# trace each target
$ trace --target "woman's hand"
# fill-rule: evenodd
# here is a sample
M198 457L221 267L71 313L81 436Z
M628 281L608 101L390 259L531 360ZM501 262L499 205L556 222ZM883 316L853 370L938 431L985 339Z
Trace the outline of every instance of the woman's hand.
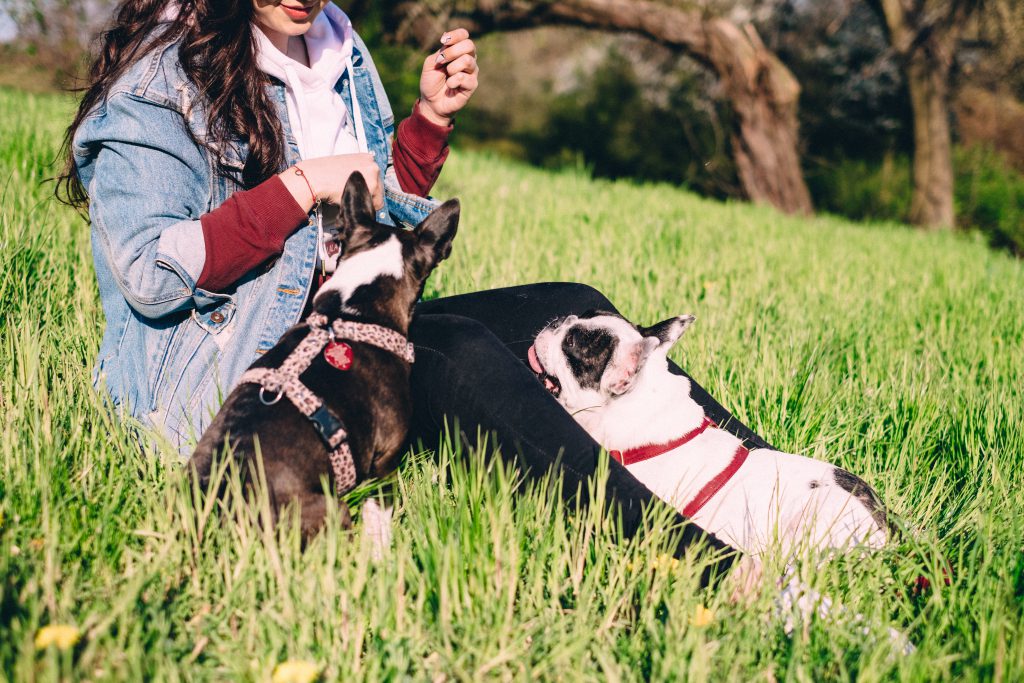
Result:
M344 189L350 175L357 172L363 175L372 196L375 209L381 209L384 205L383 191L380 170L372 154L358 153L315 158L304 160L282 172L279 176L298 204L308 212L318 200L333 206L340 206ZM302 172L297 174L296 169Z
M734 604L748 605L754 602L760 593L764 574L764 568L761 560L744 554L733 568L727 580L727 588L730 592L729 600Z
M466 29L459 28L447 32L441 37L442 49L428 56L424 63L420 81L420 112L433 123L448 127L453 115L464 107L478 86L478 68L476 58L476 48Z

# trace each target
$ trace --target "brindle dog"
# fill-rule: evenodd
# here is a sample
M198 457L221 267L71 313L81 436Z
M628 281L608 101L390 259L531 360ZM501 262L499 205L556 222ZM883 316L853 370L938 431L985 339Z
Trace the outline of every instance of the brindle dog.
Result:
M431 213L414 231L377 223L368 187L360 174L350 177L343 196L339 236L342 252L336 271L315 296L312 309L333 323L336 319L379 325L407 336L414 306L432 269L449 255L461 212L457 200L450 200ZM268 405L260 397L261 386L245 382L235 387L202 437L190 461L195 479L204 490L209 488L219 455L232 452L248 485L254 479L257 439L275 521L286 504L296 503L301 506L301 532L306 540L322 527L327 506L335 499L324 495L324 479L333 477L328 448L313 425L288 399ZM299 378L345 424L358 480L387 475L397 467L411 416L410 365L396 354L366 343L346 341L351 350L351 367L341 371L319 352ZM250 368L278 368L307 335L310 326L302 322L285 333L278 343ZM349 512L342 506L343 525L351 525Z

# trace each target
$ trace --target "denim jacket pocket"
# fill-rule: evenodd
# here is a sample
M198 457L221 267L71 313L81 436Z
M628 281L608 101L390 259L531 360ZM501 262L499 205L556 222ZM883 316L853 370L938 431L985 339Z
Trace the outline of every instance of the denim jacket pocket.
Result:
M194 309L188 318L171 329L171 333L163 343L166 347L159 369L155 376L152 391L152 410L151 419L160 416L160 424L176 418L166 415L168 411L174 412L182 410L185 404L192 394L193 384L197 384L205 375L206 369L205 364L196 362L197 356L215 354L217 346L211 343L209 332L198 321ZM218 310L213 309L206 315L211 316ZM196 320L197 324L191 324L190 320Z
M235 314L237 308L233 298L224 301L221 305L215 307L207 308L201 311L198 309L193 309L192 314L192 318L200 327L210 334L215 335L222 333L229 328Z

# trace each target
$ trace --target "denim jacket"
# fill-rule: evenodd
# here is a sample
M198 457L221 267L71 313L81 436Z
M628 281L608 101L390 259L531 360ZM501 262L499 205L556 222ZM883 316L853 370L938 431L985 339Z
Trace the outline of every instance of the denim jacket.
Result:
M199 216L219 206L237 189L247 150L243 142L218 151L221 160L235 175L219 176L215 159L191 139L186 126L201 140L207 125L194 85L187 80L178 61L177 43L154 49L129 69L79 127L72 142L78 171L89 196L94 260L106 326L94 372L94 383L107 389L116 407L167 438L172 446L186 454L245 369L299 319L311 287L318 246L318 231L312 220L289 236L280 257L244 277L229 292L209 292L195 286L205 263L205 247ZM395 119L366 46L355 36L352 65L334 85L352 112L351 91L357 98L368 149L384 173L385 206L377 218L384 223L416 225L436 206L433 201L400 191L390 152ZM289 127L283 82L273 81L267 93L278 109L286 139L286 167L299 161L297 145Z

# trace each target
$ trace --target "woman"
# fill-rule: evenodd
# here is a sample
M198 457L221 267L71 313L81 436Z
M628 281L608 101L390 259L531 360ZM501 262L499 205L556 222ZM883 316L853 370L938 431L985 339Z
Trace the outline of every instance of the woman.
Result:
M381 222L416 224L436 205L426 197L445 159L452 116L463 108L477 87L476 50L465 29L454 29L440 36L440 49L424 61L418 104L394 135L393 116L368 51L338 7L321 0L124 0L91 73L91 84L68 131L68 160L62 186L70 203L89 207L97 276L107 324L96 368L96 382L105 386L117 406L186 451L243 371L300 318L311 294L332 265L331 218L348 175L359 171L369 180ZM526 353L534 333L555 315L613 306L588 286L548 283L451 297L420 303L410 335L418 352L413 371L414 421L411 439L435 445L446 417L457 417L463 434L475 437L479 428L494 432L505 454L516 454L529 473L540 476L558 461L569 497L594 474L600 451L526 367ZM607 496L621 509L626 534L635 534L652 495L615 462L611 462ZM695 385L715 421L725 422L729 415ZM679 552L705 534L691 524L681 538ZM733 422L742 435L760 445L750 431Z

